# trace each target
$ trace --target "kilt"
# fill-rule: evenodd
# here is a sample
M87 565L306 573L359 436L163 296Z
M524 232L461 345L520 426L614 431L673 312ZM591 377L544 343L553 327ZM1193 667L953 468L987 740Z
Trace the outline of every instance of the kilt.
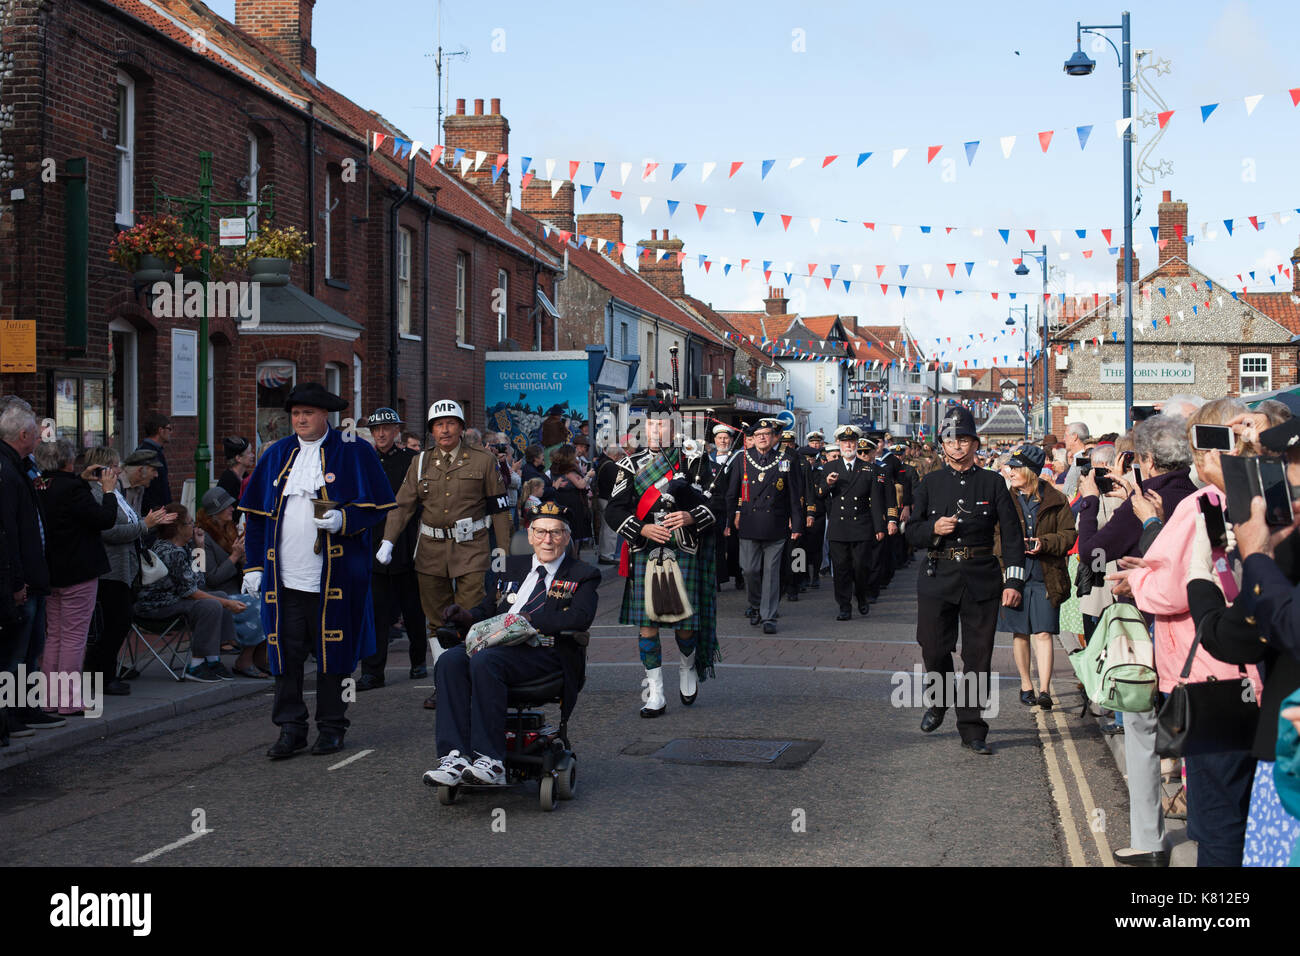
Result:
M665 627L683 631L694 631L698 639L696 669L701 677L712 676L713 661L721 658L716 639L716 581L712 540L701 541L697 554L692 555L680 550L674 551L694 614L679 622L662 624L646 615L645 574L649 551L629 552L628 571L618 623L655 628Z

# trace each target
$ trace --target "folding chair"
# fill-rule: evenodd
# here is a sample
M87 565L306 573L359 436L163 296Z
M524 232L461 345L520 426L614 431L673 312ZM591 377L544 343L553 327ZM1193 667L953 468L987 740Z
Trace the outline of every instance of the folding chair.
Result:
M184 680L184 673L190 664L192 635L186 614L178 614L161 618L151 618L141 615L134 615L130 626L135 639L126 641L119 656L119 668L125 663L130 668L141 674L155 659L177 682ZM148 650L153 659L144 658L140 651L142 647Z

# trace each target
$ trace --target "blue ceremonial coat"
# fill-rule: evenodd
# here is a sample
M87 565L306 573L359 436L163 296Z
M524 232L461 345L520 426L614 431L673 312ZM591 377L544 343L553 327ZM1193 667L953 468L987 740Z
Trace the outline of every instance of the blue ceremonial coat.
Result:
M319 672L351 674L359 659L376 652L370 584L373 558L370 529L383 523L396 501L375 450L364 440L347 441L331 426L320 448L325 483L317 497L339 502L337 509L344 515L340 534L322 534L321 643L315 650ZM281 488L301 447L296 434L274 442L262 453L238 507L246 514L246 571L263 571L261 616L268 643L269 666L275 675L283 673L279 637L277 594L282 585L276 554L284 499Z

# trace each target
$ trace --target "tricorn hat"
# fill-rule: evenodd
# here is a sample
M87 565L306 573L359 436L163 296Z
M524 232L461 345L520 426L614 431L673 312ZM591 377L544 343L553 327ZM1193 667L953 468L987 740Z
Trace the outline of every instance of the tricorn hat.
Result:
M330 392L319 383L313 382L304 382L294 386L285 402L284 407L286 412L291 412L295 406L309 406L319 408L331 413L344 411L348 406L348 402L336 395Z

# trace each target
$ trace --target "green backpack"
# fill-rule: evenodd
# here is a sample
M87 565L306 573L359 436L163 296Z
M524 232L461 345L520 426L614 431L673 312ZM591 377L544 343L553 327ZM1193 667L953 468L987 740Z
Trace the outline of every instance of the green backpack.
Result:
M1130 604L1114 603L1103 612L1087 646L1069 654L1069 661L1084 689L1086 697L1100 706L1118 712L1145 712L1152 709L1158 688L1158 677L1154 665L1153 646L1145 620L1137 608Z

